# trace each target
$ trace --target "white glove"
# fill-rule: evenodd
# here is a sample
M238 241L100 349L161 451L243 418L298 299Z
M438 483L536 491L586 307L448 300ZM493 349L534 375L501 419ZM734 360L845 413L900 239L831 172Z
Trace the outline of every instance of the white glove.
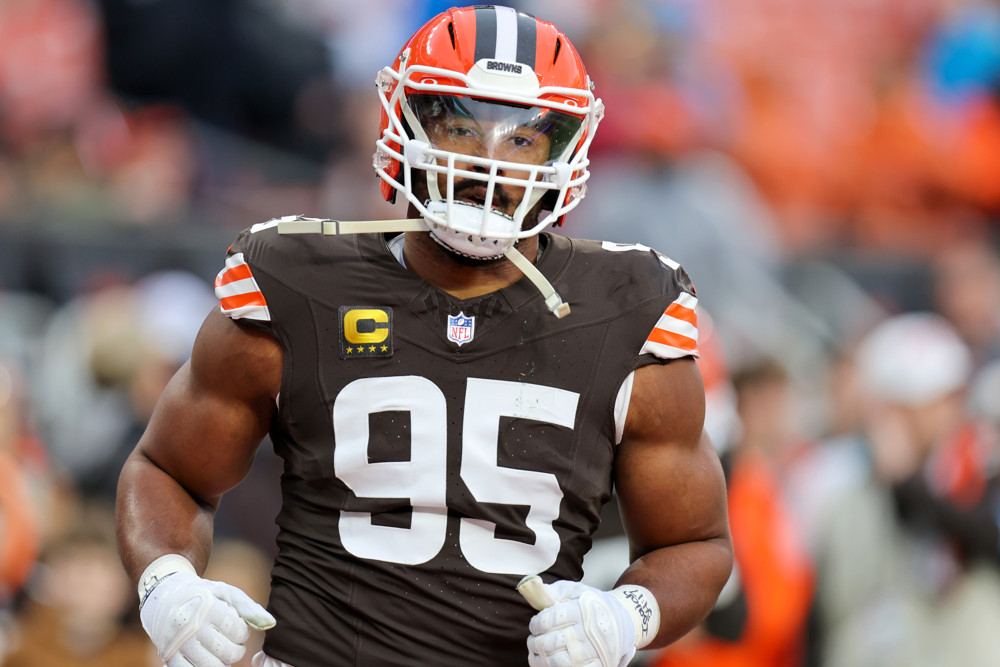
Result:
M261 606L239 589L224 583L201 578L187 559L180 555L170 554L159 558L148 566L139 580L140 614L142 626L150 637L166 667L228 667L242 658L247 648L243 644L250 636L248 625L260 630L275 626L275 619Z
M527 641L529 667L625 667L634 655L636 650L649 644L656 635L659 625L659 609L651 591L640 586L625 585L606 592L578 582L563 580L544 585L536 575L523 579L517 590L540 612L531 619L529 626L531 633Z

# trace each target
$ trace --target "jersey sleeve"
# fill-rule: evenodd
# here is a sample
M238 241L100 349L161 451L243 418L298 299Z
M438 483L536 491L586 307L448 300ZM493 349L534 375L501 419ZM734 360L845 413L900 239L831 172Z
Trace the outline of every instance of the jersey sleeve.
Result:
M697 313L698 299L693 285L686 271L677 263L663 255L656 253L665 270L665 286L664 299L669 302L649 333L640 350L640 356L648 354L659 359L668 360L686 357L700 357L698 343L698 318Z
M266 298L254 276L253 245L250 238L254 232L252 228L242 232L228 250L224 265L215 280L215 293L219 301L221 311L233 320L262 329L269 329L271 325L271 315Z

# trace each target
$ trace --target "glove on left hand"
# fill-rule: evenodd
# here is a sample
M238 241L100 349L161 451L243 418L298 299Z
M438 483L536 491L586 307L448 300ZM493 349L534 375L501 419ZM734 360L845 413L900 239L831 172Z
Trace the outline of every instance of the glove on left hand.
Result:
M533 600L528 587L519 588L536 609L550 603L531 619L529 626L532 635L527 639L529 667L624 667L634 655L636 650L648 644L656 634L659 622L659 612L651 592L640 586L626 585L606 592L578 582L562 580L549 584L541 584L542 589L551 599L544 602Z

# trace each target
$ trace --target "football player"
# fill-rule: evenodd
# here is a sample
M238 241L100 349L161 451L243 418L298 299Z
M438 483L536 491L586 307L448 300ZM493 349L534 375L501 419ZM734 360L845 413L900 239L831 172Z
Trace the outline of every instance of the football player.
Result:
M138 583L142 622L168 667L216 667L240 660L250 627L268 629L257 667L349 665L625 665L640 648L664 646L689 631L709 612L730 572L732 560L723 478L715 450L703 435L704 391L697 365L697 298L688 276L674 261L644 246L572 240L542 229L560 222L585 194L589 147L604 111L574 47L554 25L503 6L448 9L420 29L375 80L383 114L373 163L386 199L405 198L410 219L359 223L289 217L254 225L237 236L215 284L221 307L207 317L188 362L165 390L147 430L122 471L117 502L123 563ZM265 434L284 461L278 544L267 611L231 585L201 578L211 551L213 513L224 493L242 481ZM580 584L582 559L614 488L631 545L631 563L610 592Z

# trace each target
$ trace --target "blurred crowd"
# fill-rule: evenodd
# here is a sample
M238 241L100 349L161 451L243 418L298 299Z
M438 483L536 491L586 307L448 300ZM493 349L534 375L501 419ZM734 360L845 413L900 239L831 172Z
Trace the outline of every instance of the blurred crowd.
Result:
M608 110L595 141L588 199L569 216L564 234L653 246L686 266L699 290L702 369L708 394L707 427L726 469L737 567L715 610L703 625L668 650L636 659L663 667L850 667L995 666L1000 655L1000 158L1000 0L510 0L509 4L557 23L578 46ZM451 4L434 0L0 0L0 667L157 665L137 620L137 598L117 559L112 511L118 470L141 433L159 392L188 355L199 324L215 303L210 284L236 231L255 222L293 213L352 220L399 216L379 195L371 165L378 114L373 79L416 27ZM239 585L264 603L275 529L280 463L265 443L249 475L221 504L209 576ZM612 511L586 566L595 585L622 568L621 538Z

